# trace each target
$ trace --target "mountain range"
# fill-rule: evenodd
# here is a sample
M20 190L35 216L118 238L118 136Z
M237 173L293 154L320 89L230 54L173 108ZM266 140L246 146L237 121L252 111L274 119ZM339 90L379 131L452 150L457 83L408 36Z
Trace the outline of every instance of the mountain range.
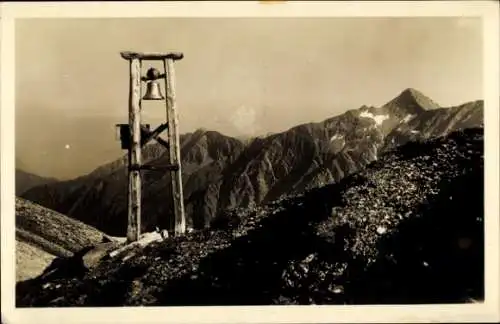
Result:
M448 135L421 141L412 141L382 154L365 168L334 183L249 208L234 208L215 218L220 221L209 229L195 230L184 235L155 242L124 257L104 257L92 267L86 266L84 252L71 258L61 258L50 274L16 284L16 307L123 306L179 306L301 304L349 304L353 305L462 303L485 301L484 257L484 130L480 127L452 132ZM61 232L62 237L74 241L71 236Z
M191 133L181 135L181 148L183 187L188 226L196 228L207 228L218 215L234 208L255 206L324 185L335 183L360 170L386 152L411 141L422 141L460 129L483 126L483 101L479 100L452 107L442 107L416 89L406 89L381 107L363 106L320 122L302 124L280 133L254 138L244 141L221 134L215 131L201 129ZM120 159L100 167L89 174L72 180L43 184L32 188L23 193L22 197L91 225L111 235L125 236L127 221L127 160L125 156ZM143 186L142 231L149 231L158 225L163 228L172 228L169 173L144 172ZM153 164L164 164L169 154L160 145L152 144L143 148L143 160Z

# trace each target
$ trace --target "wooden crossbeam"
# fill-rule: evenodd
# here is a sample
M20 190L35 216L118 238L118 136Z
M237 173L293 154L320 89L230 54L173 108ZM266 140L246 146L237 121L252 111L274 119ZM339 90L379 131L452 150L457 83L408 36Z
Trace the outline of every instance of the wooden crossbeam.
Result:
M122 58L130 60L132 59L149 60L158 60L162 61L166 59L179 60L181 60L184 56L184 54L179 52L157 53L153 52L143 53L141 52L125 51L120 52Z
M179 165L143 165L141 168L145 170L156 171L178 171L179 169Z
M141 79L141 81L147 82L148 81L159 79L164 79L166 78L166 74L164 73L160 74L156 78L152 79L146 76L142 76Z
M137 171L143 170L154 171L178 171L179 169L179 165L175 164L159 165L152 165L144 164L142 165L134 164L130 166L130 170Z

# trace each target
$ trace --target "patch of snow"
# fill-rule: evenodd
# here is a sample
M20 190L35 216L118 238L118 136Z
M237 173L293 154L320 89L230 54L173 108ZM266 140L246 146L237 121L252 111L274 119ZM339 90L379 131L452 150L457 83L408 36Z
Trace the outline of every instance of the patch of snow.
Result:
M369 118L373 119L377 125L381 125L385 120L389 118L389 115L375 115L369 112L362 112L361 114L360 112L360 117Z
M374 119L375 115L374 116L371 112L365 111L364 111L360 113L360 117L369 118L370 118Z
M415 134L419 133L419 131L413 130L411 130L412 135L413 134Z
M413 119L416 115L412 114L409 114L411 115L407 115L402 121L401 119L401 123L406 123Z
M342 135L336 134L335 135L331 137L330 141L332 142L339 139L343 139L344 137Z

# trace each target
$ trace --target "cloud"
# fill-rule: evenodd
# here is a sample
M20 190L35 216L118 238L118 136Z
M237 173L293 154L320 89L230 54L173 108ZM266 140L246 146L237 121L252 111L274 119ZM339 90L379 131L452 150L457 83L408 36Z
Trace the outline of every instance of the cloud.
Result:
M231 124L235 128L240 132L244 134L252 135L256 133L259 127L257 123L257 113L254 108L243 106L241 106L234 110L229 118Z

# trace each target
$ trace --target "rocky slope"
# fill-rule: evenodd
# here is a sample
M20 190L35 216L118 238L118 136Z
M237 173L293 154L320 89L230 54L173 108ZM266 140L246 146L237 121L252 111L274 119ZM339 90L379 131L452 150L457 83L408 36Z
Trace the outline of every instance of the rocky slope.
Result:
M140 254L124 262L104 261L92 271L68 277L67 272L49 280L30 280L17 285L17 306L215 305L325 304L438 303L463 302L484 297L484 273L483 172L484 156L482 127L454 132L448 136L421 142L411 142L393 151L385 153L363 170L347 177L338 183L311 190L301 195L283 198L253 209L234 209L216 218L214 229L197 231L182 237L151 245Z
M16 278L18 281L36 277L41 274L46 267L57 257L70 257L84 248L103 241L105 234L85 224L26 200L16 197L15 207L16 215Z
M326 184L337 182L376 160L381 153L409 141L444 135L454 130L482 125L483 116L483 101L469 103L456 107L442 108L417 90L407 89L386 104L379 108L364 106L318 123L303 124L280 133L254 139L247 143L213 132L202 130L182 137L182 155L185 203L189 225L198 228L208 227L212 219L229 208L253 206ZM126 228L126 192L127 188L126 161L121 159L86 176L71 181L35 188L27 192L24 197L85 222L114 235L123 235ZM170 188L167 175L149 172L145 174L143 206L143 230L150 231L154 226L169 227L171 205L168 200ZM147 158L159 162L165 161L164 150L156 145L150 145L146 151Z

